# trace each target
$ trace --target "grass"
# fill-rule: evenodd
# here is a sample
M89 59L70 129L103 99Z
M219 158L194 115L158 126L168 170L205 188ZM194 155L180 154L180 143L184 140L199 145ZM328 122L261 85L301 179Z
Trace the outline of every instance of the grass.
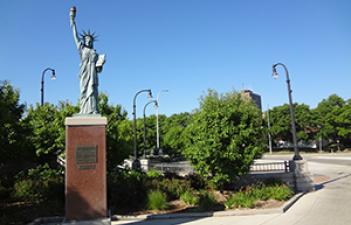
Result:
M184 193L180 195L180 199L185 203L190 206L194 206L198 205L199 201L199 197L192 191L185 191Z
M239 192L234 195L231 196L224 204L226 209L241 208L254 208L256 200L253 196L251 196L244 192Z
M160 172L154 169L149 169L146 174L147 177L153 179L159 179L163 177L163 174Z
M270 199L279 201L283 201L288 199L293 196L293 192L287 185L283 184L271 184L267 185L259 184L261 185L251 186L234 194L234 195L230 196L224 204L227 209L240 208L254 208L257 201L266 201Z
M147 200L148 198L147 203L148 209L153 210L163 210L168 208L168 205L166 195L162 192L158 190L154 191L152 191L148 193Z

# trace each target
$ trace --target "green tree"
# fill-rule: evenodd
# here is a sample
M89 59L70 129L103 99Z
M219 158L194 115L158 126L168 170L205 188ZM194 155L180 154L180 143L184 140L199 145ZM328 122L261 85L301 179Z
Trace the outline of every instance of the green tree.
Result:
M324 140L328 140L328 142L332 145L336 143L336 141L343 137L346 137L348 132L343 126L347 125L347 116L348 118L347 112L349 106L345 105L345 101L340 97L334 94L325 99L324 99L319 103L317 107L314 111L317 117L316 122L321 128L319 132L318 136L322 136Z
M58 107L55 108L57 108L57 112L55 116L54 125L58 130L58 135L55 141L57 146L59 150L58 149L57 155L60 155L64 157L65 153L65 138L66 140L65 131L66 127L65 126L65 118L70 117L79 112L79 108L76 104L75 106L67 102L60 101Z
M174 114L166 119L164 123L162 125L162 130L161 128L163 135L162 141L162 145L166 153L170 155L172 157L178 157L182 156L182 152L184 151L186 144L186 135L185 131L192 119L192 114L185 112L187 113Z
M271 127L270 131L272 136L275 140L287 140L291 142L292 141L291 132L289 105L287 104L283 104L285 105L275 107L271 109L269 114L270 116L270 121Z
M120 163L131 154L132 150L131 129L131 125L127 117L127 112L122 109L121 105L110 105L108 102L108 96L103 93L99 93L99 110L102 115L107 117L108 121L106 133L107 145L107 168L110 170Z
M304 104L295 104L295 109L296 125L297 139L307 141L312 140L314 139L317 125L315 116L308 105Z
M46 103L42 106L38 104L30 107L25 121L28 125L32 132L30 140L34 148L35 153L39 159L40 164L44 163L48 163L52 166L56 166L57 155L64 155L65 149L65 118L73 115L73 114L78 112L78 106L73 106L67 102L60 102L58 106L54 106L53 104Z
M24 168L28 167L33 161L35 157L28 141L28 136L30 135L30 131L26 126L22 119L25 109L25 105L19 102L20 96L19 91L13 88L13 87L8 81L2 81L0 84L0 152L0 176L3 184L8 184L13 182L13 175L17 173Z
M143 118L138 118L137 121L137 141L138 145L139 155L143 155L144 151L144 147L145 147L146 151L146 154L150 154L153 149L156 148L156 117L155 115L151 115L147 117L146 117L145 121L146 135L146 146L144 146L144 121Z
M192 163L197 172L205 179L208 180L210 185L217 188L220 188L227 183L233 181L236 177L247 173L254 159L262 152L263 146L262 120L260 110L250 101L243 100L240 95L234 92L228 93L224 95L220 95L213 90L209 90L208 95L202 98L200 102L200 109L194 114L192 123L187 127L187 137L189 141L185 150L185 155Z
M341 143L345 146L350 146L351 144L351 104L350 99L343 107L341 112L336 119L336 123L338 124L337 130L338 134L338 136L340 139Z
M291 124L291 120L289 106L288 104L283 104L285 105L274 107L270 112L270 117L271 127L270 131L272 136L275 140L283 140L288 141L292 144ZM315 116L310 109L308 105L295 103L294 106L295 118L295 122L297 137L298 141L302 140L306 141L311 140L314 138L317 125Z

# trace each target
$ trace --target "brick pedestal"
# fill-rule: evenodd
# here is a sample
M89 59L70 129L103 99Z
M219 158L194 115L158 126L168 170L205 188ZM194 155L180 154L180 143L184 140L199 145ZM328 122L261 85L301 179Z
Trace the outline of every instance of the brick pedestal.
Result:
M107 208L106 165L106 131L107 119L104 117L82 117L79 116L75 117L66 118L65 124L66 126L66 149L65 194L66 199L65 206L65 216L67 220L89 220L107 217Z

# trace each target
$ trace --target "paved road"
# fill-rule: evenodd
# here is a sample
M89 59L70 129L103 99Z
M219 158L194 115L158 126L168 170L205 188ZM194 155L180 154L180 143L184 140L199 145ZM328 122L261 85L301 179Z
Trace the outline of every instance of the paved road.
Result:
M328 164L333 164L340 165L351 166L351 153L325 153L319 154L313 153L311 154L302 154L303 158L308 161L311 162L316 162ZM263 159L270 160L288 160L292 159L292 154L283 154L271 155L267 154L265 155L264 155Z
M314 158L318 156L306 157L309 161L308 165L312 175L318 174L323 175L329 178L329 182L324 183L323 188L317 191L309 193L302 197L289 211L284 214L274 214L266 215L244 216L222 217L214 217L198 219L186 219L139 221L127 221L113 222L113 224L148 225L197 225L283 225L351 225L351 219L351 166L347 166L347 162L351 161L351 159L342 159L342 156L338 159L322 158Z
M309 161L322 163L333 164L340 165L351 166L351 157L346 157L324 156L316 156L309 159L308 157L307 160Z

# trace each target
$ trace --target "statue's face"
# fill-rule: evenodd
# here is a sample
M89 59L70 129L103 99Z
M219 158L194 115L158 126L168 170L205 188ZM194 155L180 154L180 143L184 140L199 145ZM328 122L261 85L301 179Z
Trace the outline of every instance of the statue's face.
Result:
M84 42L87 47L92 48L93 44L93 41L91 37L89 36L85 36L84 38Z

